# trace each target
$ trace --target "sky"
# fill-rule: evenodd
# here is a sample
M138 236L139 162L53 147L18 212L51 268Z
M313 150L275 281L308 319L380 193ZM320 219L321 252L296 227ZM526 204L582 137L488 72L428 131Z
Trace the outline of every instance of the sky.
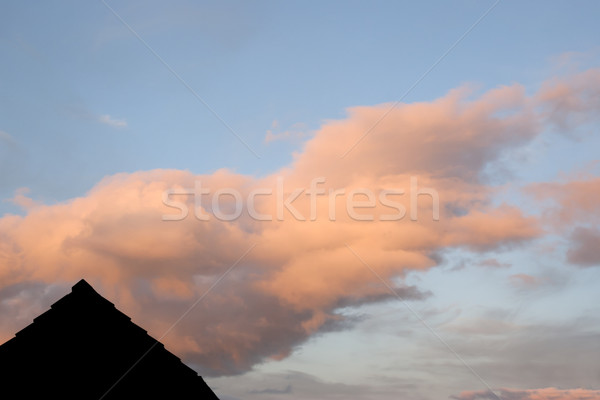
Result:
M600 207L600 131L600 4L594 1L316 2L105 1L3 2L0 18L0 342L10 339L82 278L202 375L222 400L292 399L600 400Z

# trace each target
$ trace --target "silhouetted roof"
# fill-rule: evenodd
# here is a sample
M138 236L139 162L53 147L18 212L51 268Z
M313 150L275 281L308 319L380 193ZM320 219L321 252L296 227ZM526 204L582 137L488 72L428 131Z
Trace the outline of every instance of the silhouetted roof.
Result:
M34 322L17 333L15 337L0 346L0 398L34 399L42 397L52 399L182 399L219 400L200 376L137 325L110 302L97 293L85 280L81 280L73 287L71 292L52 305L50 309L36 318Z

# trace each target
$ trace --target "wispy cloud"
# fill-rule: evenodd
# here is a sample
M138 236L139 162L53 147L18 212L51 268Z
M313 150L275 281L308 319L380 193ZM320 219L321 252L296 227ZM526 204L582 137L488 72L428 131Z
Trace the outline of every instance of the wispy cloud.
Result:
M26 195L30 192L30 189L26 187L23 187L16 190L15 195L10 201L14 204L20 207L24 210L29 210L41 204Z
M307 129L306 125L302 123L297 123L293 125L288 129L280 132L280 125L278 121L274 120L271 125L271 129L267 130L264 140L267 144L274 141L285 140L295 140L305 138L307 135L306 131Z
M10 144L15 144L15 140L14 139L11 135L6 132L2 130L0 130L0 141L3 141Z
M82 105L70 105L65 107L66 112L73 117L76 118L103 124L109 126L113 128L124 128L128 126L127 121L123 118L116 118L108 114L99 114L93 111Z
M254 394L288 394L292 393L292 386L293 385L289 384L283 389L267 388L266 389L256 390L250 390L249 393Z
M106 125L117 128L123 128L128 126L126 120L122 119L117 119L112 117L108 114L104 114L97 117L97 121Z
M551 387L547 388L522 390L516 389L500 389L500 399L503 400L600 400L600 390L592 390L580 388L572 389L561 389ZM497 400L498 396L488 391L469 391L461 393L459 396L451 396L451 398L458 400Z
M570 249L567 253L567 260L572 264L584 267L600 266L600 257L597 250L600 243L600 230L596 227L600 220L600 211L597 206L597 200L600 194L600 177L593 176L589 177L576 177L565 182L551 182L532 184L525 190L539 201L550 201L544 213L544 218L548 225L557 233L569 232L568 241Z

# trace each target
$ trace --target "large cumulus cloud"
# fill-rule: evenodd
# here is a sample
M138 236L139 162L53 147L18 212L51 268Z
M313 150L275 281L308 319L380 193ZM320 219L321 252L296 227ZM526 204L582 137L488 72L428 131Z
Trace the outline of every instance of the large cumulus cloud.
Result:
M290 165L262 179L222 170L204 176L177 170L154 170L108 176L83 197L55 205L41 205L19 196L18 202L29 208L24 216L8 215L0 218L0 303L20 305L14 299L33 288L63 287L85 277L103 294L156 337L160 337L183 312L234 264L235 268L163 340L168 347L207 374L241 373L267 358L281 358L312 335L352 324L336 311L341 307L381 301L392 295L364 263L396 286L400 295L410 300L425 297L417 288L404 286L401 279L407 271L434 268L438 251L452 246L481 251L516 245L540 235L539 222L516 207L493 202L495 190L486 177L508 153L529 143L549 123L556 123L556 112L548 114L548 108L562 110L565 116L587 112L574 101L588 95L574 80L547 83L541 92L529 97L520 85L496 88L477 97L462 87L433 102L398 105L364 137L391 105L352 107L344 120L326 122ZM259 190L252 208L260 215L272 215L273 221L251 219L246 205L239 218L223 222L214 214L234 212L231 195L220 196L217 210L212 200L218 189L235 190L244 199ZM177 212L163 203L165 191L197 188L198 183L211 191L196 204L192 195L172 195L191 210L186 219L166 222L163 217ZM369 189L377 199L383 190L405 190L387 197L395 202L391 207L362 194L355 197L368 205L355 210L354 218L346 210L346 200L353 189ZM2 334L5 339L25 320L2 313ZM286 199L298 188L305 189L293 203L297 216L277 203L279 192ZM439 197L439 218L435 218L435 196L421 195L412 203L410 192L421 188L434 189ZM316 177L325 195L305 195ZM329 190L345 191L332 199ZM597 80L600 71L585 72ZM406 210L403 218L394 218L400 209ZM209 220L198 220L193 214L207 216ZM337 214L331 219L332 205Z

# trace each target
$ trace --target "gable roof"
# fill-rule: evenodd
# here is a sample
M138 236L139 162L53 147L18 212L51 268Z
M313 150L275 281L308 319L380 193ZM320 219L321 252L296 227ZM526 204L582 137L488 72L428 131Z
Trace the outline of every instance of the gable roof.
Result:
M73 286L71 292L53 304L50 309L34 319L33 323L18 332L15 337L0 346L0 398L46 398L107 400L112 399L151 399L155 398L211 400L219 400L200 376L169 351L160 343L94 290L84 279Z

